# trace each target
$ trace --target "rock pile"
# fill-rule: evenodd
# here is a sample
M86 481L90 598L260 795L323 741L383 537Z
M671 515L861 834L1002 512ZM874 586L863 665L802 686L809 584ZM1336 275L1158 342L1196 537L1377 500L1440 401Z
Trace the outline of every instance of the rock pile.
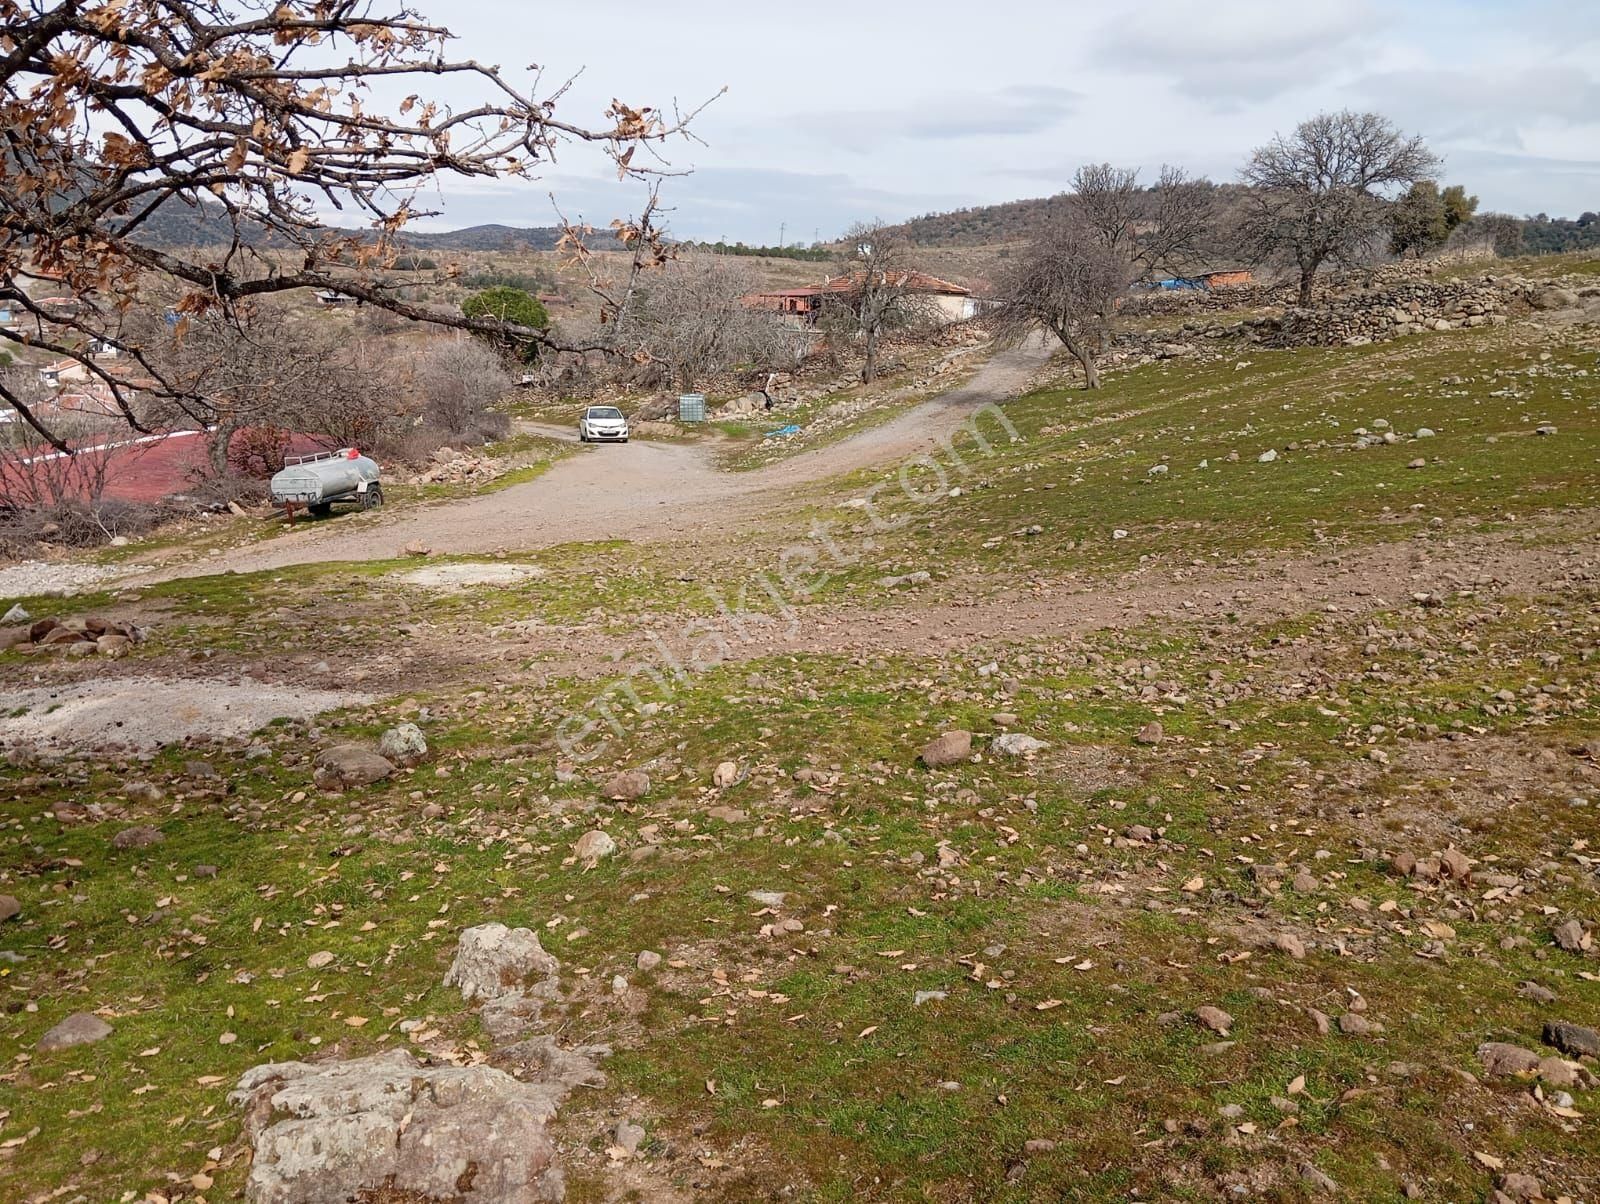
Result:
M96 617L62 620L47 618L20 625L0 629L0 651L8 649L26 654L56 652L73 657L100 655L114 658L126 655L134 645L145 640L145 631L130 622L108 620Z
M1249 338L1271 346L1357 345L1429 331L1439 331L1505 323L1507 310L1526 297L1527 287L1500 283L1492 276L1475 281L1413 281L1360 290L1335 297L1323 306L1307 308L1288 307L1279 318L1250 319L1244 324Z
M412 484L479 484L495 480L505 472L505 464L491 457L474 455L447 445L439 448L433 454L430 465L412 479Z
M1600 289L1577 279L1539 280L1487 272L1470 279L1439 279L1431 274L1432 265L1392 264L1371 273L1363 286L1331 277L1319 285L1313 306L1296 306L1295 290L1281 286L1250 286L1206 292L1166 293L1131 299L1122 311L1126 315L1195 314L1195 320L1160 332L1126 331L1121 339L1125 352L1163 358L1203 354L1205 340L1237 340L1274 347L1347 345L1358 346L1413 334L1503 324L1516 311L1570 309L1600 296ZM1277 310L1226 323L1202 315L1252 308Z

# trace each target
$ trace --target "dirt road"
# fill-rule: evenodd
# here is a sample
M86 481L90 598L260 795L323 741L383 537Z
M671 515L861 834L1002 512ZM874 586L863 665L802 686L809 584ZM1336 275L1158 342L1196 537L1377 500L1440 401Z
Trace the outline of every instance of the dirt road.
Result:
M643 441L597 447L564 459L535 480L478 497L345 521L302 525L267 542L187 564L170 564L133 579L146 582L232 570L246 572L317 562L400 557L409 543L422 543L437 553L465 554L534 549L559 543L620 538L641 541L729 527L764 498L822 479L924 453L957 429L974 409L1017 396L1048 357L1044 343L1032 342L994 355L967 384L921 404L876 428L757 471L738 473L719 470L704 446Z

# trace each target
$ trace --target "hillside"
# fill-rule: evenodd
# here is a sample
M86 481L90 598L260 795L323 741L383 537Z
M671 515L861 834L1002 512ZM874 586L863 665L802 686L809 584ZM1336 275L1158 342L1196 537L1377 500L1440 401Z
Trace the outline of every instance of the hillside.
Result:
M401 240L405 246L419 250L458 251L553 251L563 233L556 226L518 227L495 223L437 232L407 231ZM197 207L174 201L163 206L139 228L138 242L156 249L224 245L232 239L232 229L221 207L205 203ZM285 249L287 241L259 227L250 227L249 241L263 249ZM598 231L588 239L593 250L620 250L621 244L609 234ZM331 227L334 232L355 236L367 233L359 228Z

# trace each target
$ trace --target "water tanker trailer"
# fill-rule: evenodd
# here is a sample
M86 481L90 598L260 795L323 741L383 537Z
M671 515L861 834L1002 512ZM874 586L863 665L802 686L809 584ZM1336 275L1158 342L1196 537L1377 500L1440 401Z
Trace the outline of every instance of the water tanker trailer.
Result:
M271 478L270 491L273 504L284 506L292 522L297 507L304 507L315 516L327 516L335 502L354 501L364 509L379 507L383 502L379 465L353 447L336 451L287 458L283 469Z

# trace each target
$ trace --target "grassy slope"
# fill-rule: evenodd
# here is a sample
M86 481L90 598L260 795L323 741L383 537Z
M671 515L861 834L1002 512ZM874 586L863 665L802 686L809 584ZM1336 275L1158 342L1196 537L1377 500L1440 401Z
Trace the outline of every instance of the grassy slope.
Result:
M255 1062L400 1043L399 1020L422 1016L467 1054L475 1024L439 983L457 928L491 918L540 926L581 992L576 1037L643 1032L610 1064L614 1087L645 1097L660 1142L721 1152L722 1167L660 1159L707 1197L760 1198L795 1180L819 1198L1208 1198L1231 1180L1294 1199L1300 1163L1321 1165L1355 1198L1385 1198L1413 1179L1439 1200L1483 1195L1482 1150L1577 1194L1597 1190L1589 1120L1570 1134L1517 1087L1475 1088L1455 1076L1491 1034L1535 1044L1543 1010L1514 989L1530 977L1557 989L1561 1014L1594 1023L1600 995L1582 960L1550 948L1543 908L1595 917L1594 881L1572 842L1599 837L1592 814L1540 794L1441 818L1425 838L1404 828L1415 797L1451 799L1455 787L1406 751L1432 727L1564 752L1598 723L1593 591L1487 607L1470 599L1378 616L1363 644L1334 616L1281 625L1126 630L1079 647L1030 638L951 660L782 657L699 675L594 768L650 762L657 788L635 808L597 804L593 781L558 782L548 733L594 687L505 676L418 693L440 763L340 800L309 791L309 751L334 737L370 735L408 711L402 700L261 737L266 756L211 752L226 792L186 774L181 749L149 763L0 768L8 828L5 884L25 906L0 939L29 960L4 969L0 1141L39 1131L0 1160L0 1196L74 1184L97 1199L158 1189L173 1195L223 1147L214 1200L243 1181L226 1085ZM1044 393L1009 407L1027 440L984 458L960 496L920 512L834 587L865 596L884 568L933 566L963 585L1068 569L1092 573L1414 533L1430 515L1473 524L1593 501L1600 427L1592 348L1558 348L1546 364L1500 331L1325 353L1249 353L1249 368L1152 367L1114 380L1102 394ZM649 598L659 611L695 605L668 562L605 546L542 553L550 578L439 603L464 628L516 615L564 619ZM158 586L202 621L162 631L146 654L247 638L228 621L276 609L285 639L331 576L359 583L381 568L342 567ZM1531 877L1527 899L1466 902L1389 876L1379 854L1440 847L1439 826L1470 853ZM989 761L931 774L911 766L921 742L950 723L987 734L1002 707L1057 746L1036 765ZM117 1035L86 1050L30 1054L44 1028L79 1008L113 1015ZM1412 448L1282 450L1291 440L1348 442L1349 429L1377 418L1440 432ZM1378 1040L1317 1035L1303 1008L1341 1013L1353 990L1388 1028ZM767 939L747 889L784 888L806 933ZM625 855L586 874L567 863L570 842L597 822L613 831ZM1318 947L1303 964L1252 946L1244 929L1296 930ZM1316 870L1316 892L1268 889L1249 867L1276 861ZM1203 1002L1233 1013L1238 1044L1218 1051L1187 1014ZM135 820L161 826L167 842L146 852L113 852L108 837ZM618 971L647 988L643 1017L621 1017L605 998ZM62 827L44 813L63 799L112 805L105 822ZM1564 692L1502 708L1489 695L1549 681ZM131 804L117 793L130 777L163 783L164 802ZM1132 745L1130 734L1159 714L1173 739L1155 751ZM648 946L683 964L639 977L631 958ZM729 758L748 772L739 786L712 791L709 770ZM1424 919L1452 926L1444 960L1428 959ZM1133 822L1164 830L1162 843L1127 847L1115 836ZM1307 1079L1293 1118L1271 1104L1298 1074ZM832 786L793 782L798 766L839 767ZM578 1165L573 1197L598 1194L601 1172ZM733 825L706 816L712 801L750 812ZM1325 677L1296 688L1307 646ZM1240 1104L1250 1132L1217 1121L1222 1105ZM1057 1140L1055 1151L1023 1158L1026 1138ZM936 988L949 998L915 1009L912 992Z

